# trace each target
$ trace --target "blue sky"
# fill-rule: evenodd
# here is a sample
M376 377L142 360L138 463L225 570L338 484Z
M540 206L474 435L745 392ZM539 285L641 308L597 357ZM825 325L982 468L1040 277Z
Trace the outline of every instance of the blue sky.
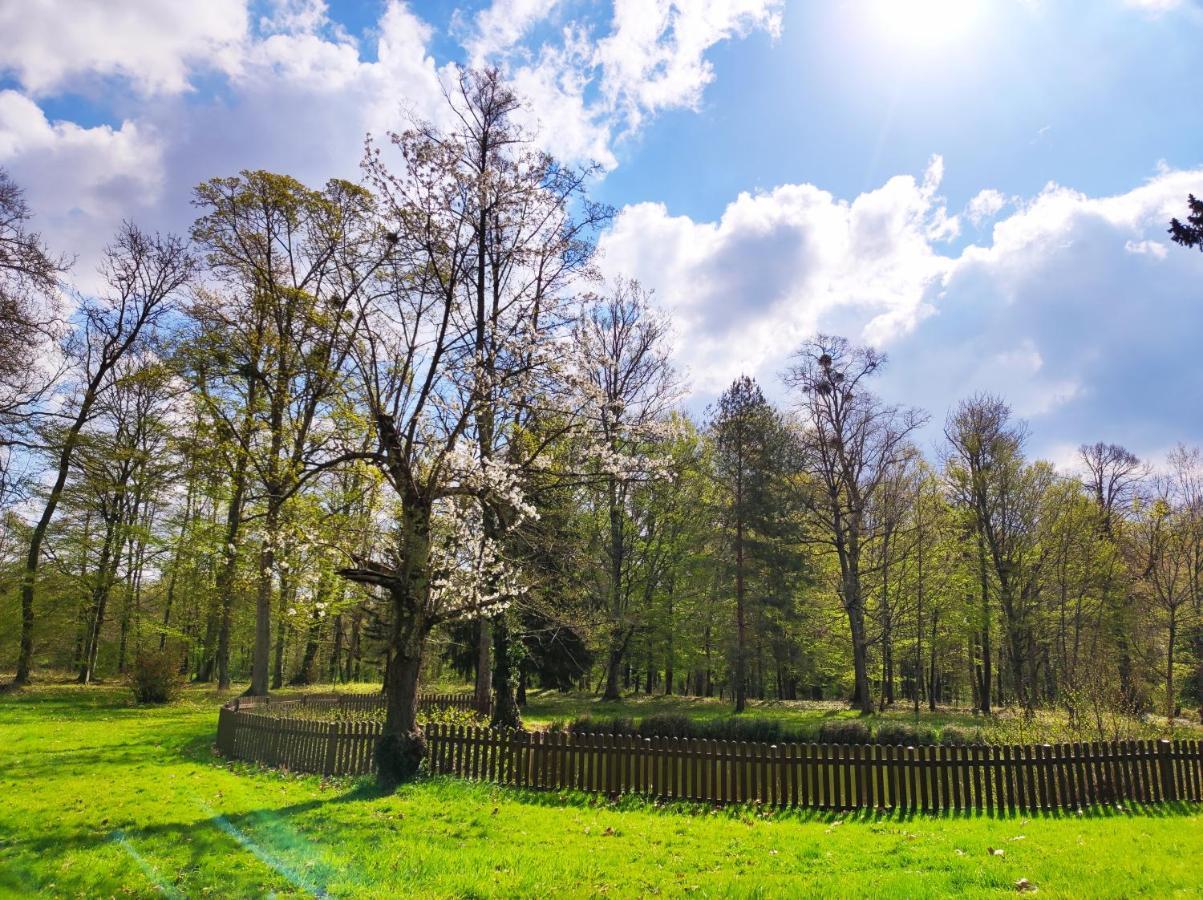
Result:
M776 377L794 346L817 328L879 344L893 359L880 387L889 398L925 406L939 423L955 400L974 390L1000 391L1032 425L1034 450L1064 462L1082 440L1111 439L1156 458L1178 441L1203 442L1203 419L1180 401L1203 393L1197 346L1203 327L1203 255L1168 244L1164 227L1191 191L1203 195L1203 126L1198 89L1203 7L1197 0L623 0L491 0L482 3L321 0L47 0L0 7L0 163L25 187L49 242L79 256L75 278L86 287L103 242L123 216L154 227L184 230L190 217L189 190L200 179L255 166L287 171L315 184L332 175L355 177L364 134L402 125L401 107L438 118L438 81L460 64L497 63L531 103L530 127L548 149L571 160L598 159L606 170L592 191L620 211L601 243L606 276L637 276L654 290L676 325L679 364L688 372L698 408L736 374L750 371L781 397Z

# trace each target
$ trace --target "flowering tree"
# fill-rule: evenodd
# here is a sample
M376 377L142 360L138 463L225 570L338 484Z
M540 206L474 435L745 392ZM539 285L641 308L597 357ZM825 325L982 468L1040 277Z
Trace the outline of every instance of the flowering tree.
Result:
M374 291L357 298L359 329L353 362L377 442L369 456L381 470L392 497L388 547L364 555L340 571L345 578L383 590L389 601L386 723L376 762L386 786L411 777L425 752L416 720L417 685L427 637L436 624L462 617L495 617L522 592L521 579L506 559L505 534L534 512L523 493L524 477L550 443L547 428L532 442L531 420L539 417L570 421L558 390L562 339L571 313L569 286L574 278L588 273L593 228L609 213L582 197L587 171L571 171L528 146L511 119L519 104L494 72L468 71L447 96L455 126L446 132L424 122L390 138L403 159L399 171L390 170L379 148L370 143L364 165L386 223L379 238L387 253ZM509 697L508 674L502 671L500 701Z

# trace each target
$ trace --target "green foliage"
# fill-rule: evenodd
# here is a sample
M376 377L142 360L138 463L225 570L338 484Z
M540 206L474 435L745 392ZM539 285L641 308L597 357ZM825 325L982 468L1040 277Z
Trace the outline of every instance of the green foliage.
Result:
M146 650L135 655L129 678L130 685L137 703L156 704L166 703L176 699L182 687L182 679L179 673L179 654L164 651Z
M872 733L867 725L857 720L836 720L823 722L819 729L819 741L823 743L840 744L867 744L872 742Z
M986 743L983 733L980 728L970 728L954 725L948 725L941 729L939 743L946 746L973 746L982 745Z
M886 722L879 725L874 734L874 742L878 744L910 746L925 746L937 744L936 733L932 728L923 726L899 722Z
M421 724L435 724L479 728L488 726L488 719L474 710L460 707L441 706L419 709L418 719Z

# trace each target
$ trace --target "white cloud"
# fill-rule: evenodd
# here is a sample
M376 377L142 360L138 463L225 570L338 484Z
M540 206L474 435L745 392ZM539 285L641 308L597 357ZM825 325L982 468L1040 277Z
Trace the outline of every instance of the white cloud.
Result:
M137 107L137 116L117 124L84 128L70 122L51 122L32 98L16 91L0 92L0 162L26 190L38 226L52 248L79 256L71 277L81 288L92 288L100 252L124 217L147 228L186 233L193 213L189 205L193 187L205 179L254 167L286 172L317 186L330 177L358 178L365 133L404 127L407 111L432 119L444 109L438 71L426 48L432 30L399 2L389 2L376 28L376 59L366 60L353 41L327 19L322 3L286 2L277 5L261 36L242 45L236 58L228 62L228 90L210 98L167 93L145 98Z
M972 198L966 207L966 215L975 227L979 227L985 221L992 218L1006 206L1007 201L1004 195L996 189L984 189Z
M615 0L612 33L598 43L597 58L604 71L603 90L613 108L623 110L632 127L637 127L643 116L666 108L696 106L706 85L713 79L713 69L704 54L716 43L761 29L778 36L781 26L781 0Z
M79 84L85 77L100 75L124 78L142 95L179 92L187 89L190 69L198 64L224 70L234 63L248 27L245 0L108 0L104 2L81 2L77 0L41 0L35 3L7 2L0 5L0 71L11 70L27 92L38 95Z
M468 23L460 16L456 23L473 64L501 63L518 91L537 113L528 123L539 141L554 153L571 160L593 159L609 170L618 164L613 149L614 139L635 134L648 118L668 108L695 108L714 74L705 54L719 42L761 31L780 34L782 0L616 0L608 33L598 38L592 25L574 19L554 30L555 38L533 47L520 43L538 25L548 23L565 5L554 0L494 0Z
M603 241L605 269L638 276L670 311L678 328L677 361L690 371L699 402L714 396L742 371L757 376L771 393L781 391L776 377L797 344L820 329L885 347L893 358L880 387L888 397L932 410L937 426L952 403L974 391L989 390L1009 398L1018 414L1032 419L1038 448L1095 439L1114 440L1141 452L1180 440L1203 440L1203 425L1181 416L1181 398L1203 394L1203 371L1193 364L1203 326L1203 309L1188 286L1203 283L1203 257L1164 244L1165 225L1203 178L1203 171L1166 171L1128 192L1098 199L1052 184L996 222L989 243L950 255L940 250L941 223L950 221L937 194L938 164L922 180L898 175L876 190L845 201L809 184L784 185L758 195L740 194L713 223L673 215L660 203L626 206Z
M679 360L691 373L695 389L704 394L716 394L740 371L756 371L771 378L798 343L816 330L838 331L879 344L913 328L929 310L924 303L926 289L948 272L952 261L936 252L934 245L956 227L936 193L942 162L935 157L923 181L899 175L878 189L845 202L810 184L784 185L764 194L741 194L716 222L696 223L686 217L672 217L662 204L627 206L602 241L603 265L608 273L633 275L652 288L672 314L679 334Z
M559 4L561 0L496 0L488 6L480 10L468 26L458 19L456 30L463 33L463 44L473 65L482 64L495 55L510 51L526 34L531 27L546 19Z
M80 251L83 264L75 269L81 283L90 283L100 248L122 217L135 217L153 207L161 197L164 180L163 142L152 127L126 120L116 129L105 124L87 129L66 121L49 121L35 102L15 91L0 91L0 162L25 189L38 216L37 227L46 233L54 250Z

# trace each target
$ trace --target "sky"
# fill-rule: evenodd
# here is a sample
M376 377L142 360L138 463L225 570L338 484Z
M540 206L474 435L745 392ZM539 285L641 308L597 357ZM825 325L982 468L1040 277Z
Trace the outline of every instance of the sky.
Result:
M1179 442L1202 443L1203 256L1168 242L1168 220L1185 214L1187 193L1203 194L1203 114L1197 53L1203 42L1203 1L1190 0L437 0L41 0L0 4L0 166L23 185L47 243L77 257L71 278L89 290L102 247L124 217L148 228L187 232L192 188L203 179L257 167L286 173L318 186L330 177L358 178L364 138L445 114L440 85L464 65L497 64L526 102L525 124L541 145L567 162L600 164L590 193L617 210L598 247L605 277L638 277L673 321L677 362L691 386L690 407L700 412L739 373L757 376L771 397L789 403L779 376L799 344L820 330L877 346L890 357L877 388L889 401L923 407L933 418L923 438L934 446L950 406L979 390L1002 394L1030 427L1032 451L1067 466L1081 442L1113 441L1155 460Z

